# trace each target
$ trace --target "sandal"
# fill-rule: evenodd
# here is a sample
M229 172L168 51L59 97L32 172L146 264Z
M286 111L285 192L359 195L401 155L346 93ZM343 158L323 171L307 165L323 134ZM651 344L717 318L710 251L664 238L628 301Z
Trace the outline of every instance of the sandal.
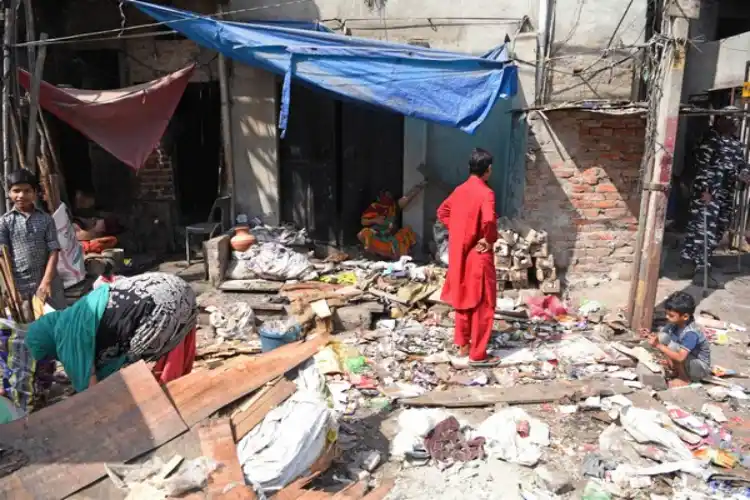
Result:
M498 366L501 362L501 358L493 356L489 356L484 359L477 361L469 360L469 366L477 368L490 368Z

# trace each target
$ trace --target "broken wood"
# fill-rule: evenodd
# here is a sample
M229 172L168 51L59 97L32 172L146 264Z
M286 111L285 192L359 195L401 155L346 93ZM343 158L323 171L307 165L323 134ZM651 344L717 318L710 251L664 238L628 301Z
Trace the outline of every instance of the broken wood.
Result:
M240 440L265 418L266 414L286 400L295 392L297 388L295 383L282 377L266 391L246 409L240 411L231 417L231 421L234 431L236 441Z
M388 494L395 485L395 481L391 479L385 481L378 487L374 489L369 493L365 496L364 496L362 500L383 500Z
M236 447L229 418L224 418L205 422L197 429L203 455L219 462L222 466L209 477L207 491L207 497L216 500L248 500L257 498L253 490L245 484L242 468L238 460Z
M662 367L656 362L651 354L644 348L640 346L631 349L618 342L613 342L611 345L614 349L626 355L636 359L654 373L663 373Z
M33 70L29 95L29 118L26 157L26 164L30 167L32 172L37 172L36 156L37 142L38 136L37 131L37 119L40 108L39 103L41 82L42 80L47 48L46 41L48 37L47 33L42 33L40 37L41 42Z
M219 289L223 291L242 292L252 292L275 293L281 290L283 286L283 283L270 281L259 279L248 279L246 280L228 280L221 283Z
M585 397L601 395L627 394L634 391L619 380L612 379L603 381L586 381L558 382L509 388L481 387L473 387L444 391L434 391L415 398L401 399L401 403L406 406L447 407L451 408L492 406L499 403L512 404L536 404L554 402L566 398Z
M367 490L367 481L359 481L348 486L331 497L331 500L358 500L363 497Z
M311 357L321 348L327 344L329 337L325 335L318 335L305 342L297 342L280 347L270 352L252 358L242 356L229 360L223 367L212 370L195 372L168 383L165 390L187 425L191 427L227 405L261 387L268 382L296 367Z
M29 465L0 480L0 498L42 498L51 500L64 498L96 481L105 475L104 463L123 463L154 449L187 431L187 427L155 379L145 363L141 361L123 369L83 392L34 413L25 418L0 426L0 448L12 447L21 451L29 458Z

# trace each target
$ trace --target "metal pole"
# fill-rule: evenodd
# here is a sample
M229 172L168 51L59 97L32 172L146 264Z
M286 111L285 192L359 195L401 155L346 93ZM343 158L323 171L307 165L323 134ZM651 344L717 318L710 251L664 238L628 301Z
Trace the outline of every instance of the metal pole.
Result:
M10 146L10 122L9 118L10 110L10 97L9 93L10 87L10 45L11 33L13 28L12 24L13 16L11 9L4 9L3 57L3 71L1 112L2 142L3 176L2 181L6 210L10 210L10 200L7 198L5 186L6 178L11 173L12 157Z
M40 109L39 105L40 89L46 56L47 44L42 44L39 48L38 56L35 63L32 76L30 94L30 101L28 121L28 134L26 148L26 163L32 172L37 172L36 160L37 138L37 120ZM40 42L45 42L48 37L47 33L41 33Z
M634 257L641 259L638 276L632 276L637 282L631 325L634 329L651 328L658 284L669 188L671 180L677 132L686 53L686 40L688 36L689 20L670 9L668 20L669 29L667 33L672 40L664 50L660 64L668 65L661 83L657 115L654 165L649 183L643 194L648 197L648 206L641 254Z
M218 58L218 66L220 93L220 99L224 156L227 175L228 193L231 198L230 208L231 220L233 226L236 222L236 188L233 158L231 127L231 120L230 97L228 83L226 59L223 54L219 53ZM223 7L220 3L218 6L219 17L223 17Z

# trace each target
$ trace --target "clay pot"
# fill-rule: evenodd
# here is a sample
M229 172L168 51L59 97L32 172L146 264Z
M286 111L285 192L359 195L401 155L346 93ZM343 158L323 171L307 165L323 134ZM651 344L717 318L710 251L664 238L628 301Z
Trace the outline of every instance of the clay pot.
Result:
M244 252L251 246L256 243L256 237L249 232L249 226L239 226L234 229L235 234L230 240L230 244L233 250L240 252Z

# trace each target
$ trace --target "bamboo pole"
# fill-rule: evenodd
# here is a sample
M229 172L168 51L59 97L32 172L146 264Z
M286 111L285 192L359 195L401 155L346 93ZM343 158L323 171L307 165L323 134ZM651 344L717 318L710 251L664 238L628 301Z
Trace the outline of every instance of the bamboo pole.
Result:
M12 169L12 156L10 142L10 97L9 93L10 89L10 73L11 63L10 46L13 18L11 9L4 9L3 57L3 69L2 92L1 114L2 140L3 168L3 178L2 183L4 193L8 193L5 186L6 180ZM5 194L5 209L10 211L10 201Z
M29 116L28 136L26 146L26 163L33 172L37 172L36 164L35 160L36 156L37 136L37 116L40 111L39 100L41 83L46 55L46 44L42 44L39 49L38 56L35 64L31 82ZM47 33L41 33L40 42L45 42L48 37Z

